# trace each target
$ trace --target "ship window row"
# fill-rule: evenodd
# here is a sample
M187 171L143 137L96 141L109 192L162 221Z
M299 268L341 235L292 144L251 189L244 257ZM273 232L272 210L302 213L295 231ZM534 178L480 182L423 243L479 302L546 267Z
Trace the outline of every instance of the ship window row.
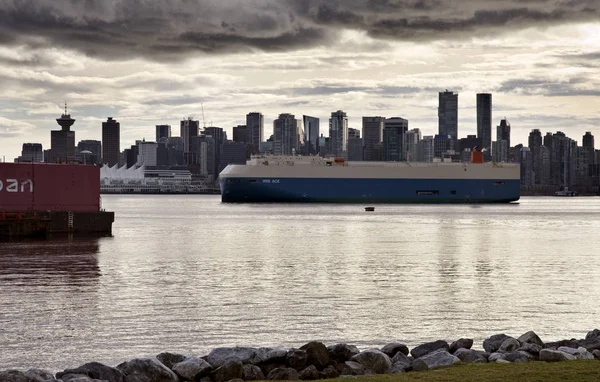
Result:
M496 181L498 182L493 182L493 185L496 186L500 186L505 184L505 182L504 182Z
M417 193L418 196L438 196L440 193L440 191L438 190L418 190Z

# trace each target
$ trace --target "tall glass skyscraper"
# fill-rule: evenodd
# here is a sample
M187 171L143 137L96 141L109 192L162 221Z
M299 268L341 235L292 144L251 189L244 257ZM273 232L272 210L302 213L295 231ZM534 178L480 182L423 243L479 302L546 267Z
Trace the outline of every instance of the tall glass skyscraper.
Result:
M489 152L491 147L492 137L492 95L488 93L480 93L476 95L477 105L477 138L481 141L483 148Z
M439 106L438 110L439 124L439 135L446 137L450 136L453 140L457 140L458 134L458 96L459 95L447 90L444 92L439 92Z

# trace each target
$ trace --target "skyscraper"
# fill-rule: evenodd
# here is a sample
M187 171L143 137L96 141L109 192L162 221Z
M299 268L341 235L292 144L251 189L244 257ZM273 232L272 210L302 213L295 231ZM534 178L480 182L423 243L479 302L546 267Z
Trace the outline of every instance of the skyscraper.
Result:
M497 126L497 136L496 138L498 142L505 140L507 143L507 150L510 150L511 144L510 145L511 128L510 124L506 118L505 118L501 120L500 125Z
M65 113L61 115L61 118L55 120L61 126L61 130L51 130L51 145L49 158L46 158L46 162L51 163L67 162L69 160L74 158L75 152L75 132L70 130L70 127L74 124L76 120L72 118L67 112L67 106L65 103Z
M391 118L385 119L383 134L383 161L404 161L404 154L403 141L405 132L408 131L408 120L396 117L397 118Z
M319 151L319 142L318 142L320 134L320 122L319 118L303 115L303 126L305 131L307 135L307 141L305 142L307 150L307 154L312 155L316 155Z
M156 142L160 142L162 137L163 138L171 138L171 126L169 125L156 125Z
M299 154L300 142L300 121L295 119L294 114L282 113L273 123L274 138L273 151L273 155L292 155Z
M36 163L43 162L43 151L42 144L38 143L24 143L22 146L22 151L21 156L16 160L19 162L29 162Z
M404 136L403 144L405 155L405 160L411 162L415 162L419 160L419 153L418 151L419 143L421 140L421 132L418 128L407 131Z
M249 143L248 136L248 130L246 125L239 125L233 127L233 142L246 144Z
M106 122L102 123L102 161L109 166L114 166L115 164L119 164L120 148L120 123L115 120L111 117L109 117Z
M199 144L197 139L199 132L199 121L193 120L190 116L189 118L180 122L180 136L182 140L183 144L183 150L185 163L188 165L193 165L198 164L198 147L195 147Z
M458 96L459 95L447 90L444 92L439 92L439 106L438 110L439 126L439 135L444 136L449 136L456 141L458 136Z
M331 113L331 117L329 122L330 144L330 149L329 153L333 156L338 157L347 157L348 122L347 114L341 110Z
M362 120L364 155L364 161L377 161L381 160L382 154L381 154L383 138L383 130L385 126L385 117L376 116L374 117L363 117Z
M476 95L477 105L477 138L481 141L482 147L487 153L491 149L492 133L492 95L488 93L480 93Z
M264 118L262 113L256 112L252 112L246 115L246 123L248 138L248 143L251 145L252 153L255 154L259 153L260 144L263 140L264 132Z

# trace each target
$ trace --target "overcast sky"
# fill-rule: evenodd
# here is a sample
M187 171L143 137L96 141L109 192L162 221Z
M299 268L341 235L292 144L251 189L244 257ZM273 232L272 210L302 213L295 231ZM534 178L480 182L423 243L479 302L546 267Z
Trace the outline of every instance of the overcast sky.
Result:
M173 135L179 135L179 120L190 115L202 121L202 103L206 124L225 128L231 138L232 126L245 123L246 113L260 110L265 116L265 137L272 133L272 121L280 112L321 117L322 132L326 135L330 112L341 109L348 113L351 128L361 128L361 116L403 117L409 120L409 128L420 128L424 136L437 133L437 92L447 89L459 92L459 137L476 133L476 92L493 92L493 138L500 119L507 117L512 126L512 143L526 143L529 130L539 127L543 132L560 130L580 142L586 130L600 138L600 0L0 0L0 156L11 162L19 153L23 142L39 142L49 149L50 131L59 127L54 120L60 116L65 99L75 123L76 139L101 139L101 122L112 116L121 123L121 150L140 139L154 140L156 124L172 124Z

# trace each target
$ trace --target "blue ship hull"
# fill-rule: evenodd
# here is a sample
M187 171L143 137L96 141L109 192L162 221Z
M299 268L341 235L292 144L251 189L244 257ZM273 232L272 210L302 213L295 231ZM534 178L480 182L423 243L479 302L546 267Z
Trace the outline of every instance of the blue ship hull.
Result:
M380 179L306 178L279 178L275 184L270 179L230 177L220 178L222 202L237 203L355 203L507 203L520 200L520 180L460 179Z

